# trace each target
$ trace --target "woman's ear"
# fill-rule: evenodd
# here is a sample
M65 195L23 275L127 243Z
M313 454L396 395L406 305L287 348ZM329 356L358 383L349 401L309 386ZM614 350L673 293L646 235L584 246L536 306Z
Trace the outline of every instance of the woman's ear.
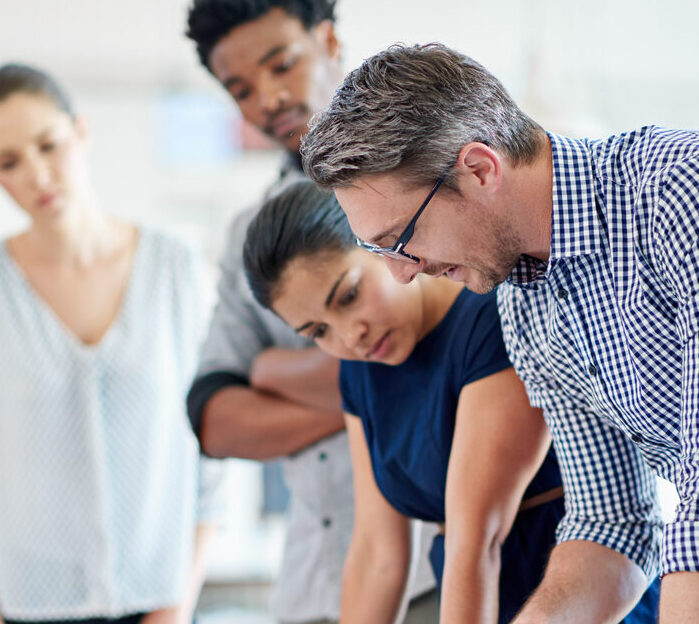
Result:
M83 143L87 143L90 137L89 125L86 118L81 115L77 115L73 121L77 136L78 136Z

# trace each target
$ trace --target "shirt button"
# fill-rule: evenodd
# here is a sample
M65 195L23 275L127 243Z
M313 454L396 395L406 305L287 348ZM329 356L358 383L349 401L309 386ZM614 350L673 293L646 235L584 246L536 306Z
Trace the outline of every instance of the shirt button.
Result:
M595 365L594 364L590 364L588 367L588 371L591 377L592 375L593 377L597 375L597 369Z
M323 527L328 528L331 526L332 522L330 518L329 517L325 517L324 519L323 517L322 523Z
M318 456L319 461L325 461L327 458L327 454L324 452L320 452Z
M638 444L643 442L643 439L641 435L635 432L634 432L630 435L631 439L634 443Z
M559 288L557 292L557 295L559 299L563 301L567 300L568 296L568 292L567 290L563 288Z

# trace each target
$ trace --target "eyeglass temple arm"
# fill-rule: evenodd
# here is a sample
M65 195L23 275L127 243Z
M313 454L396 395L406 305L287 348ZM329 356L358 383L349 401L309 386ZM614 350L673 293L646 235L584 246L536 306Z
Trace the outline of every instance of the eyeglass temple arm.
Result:
M400 250L405 245L405 241L410 239L414 231L415 224L445 179L447 174L443 174L438 180L404 231L396 243L395 250Z

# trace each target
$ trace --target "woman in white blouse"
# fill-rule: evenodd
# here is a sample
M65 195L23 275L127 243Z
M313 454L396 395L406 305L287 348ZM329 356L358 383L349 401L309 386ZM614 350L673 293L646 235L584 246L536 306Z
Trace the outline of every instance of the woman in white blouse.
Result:
M0 243L0 622L129 622L185 624L191 617L201 583L205 545L221 515L220 466L201 462L183 410L184 394L194 368L199 334L201 265L186 245L164 235L111 217L99 211L89 180L86 153L87 128L53 78L22 64L0 66L0 184L31 221L27 230Z

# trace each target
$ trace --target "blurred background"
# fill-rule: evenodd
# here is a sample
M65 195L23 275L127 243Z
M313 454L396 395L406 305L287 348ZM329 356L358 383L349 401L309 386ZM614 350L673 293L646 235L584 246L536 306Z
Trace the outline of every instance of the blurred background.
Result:
M243 123L228 96L197 63L192 45L183 35L188 0L0 0L0 63L17 60L42 66L64 83L91 126L93 174L101 204L112 213L172 230L198 243L210 258L213 278L224 227L236 211L255 202L276 175L281 153L266 146ZM675 127L699 128L699 2L688 0L591 0L585 3L562 0L495 0L488 2L437 0L339 0L337 29L347 71L364 58L398 40L407 43L441 41L474 57L499 76L525 111L551 131L576 136L599 137L651 123ZM264 604L266 590L278 564L282 541L284 496L273 477L264 478L260 463L230 460L232 516L211 564L204 602L213 606L234 596L240 607ZM0 194L0 237L22 227L25 221L5 196ZM672 514L674 491L661 483L665 514ZM266 622L265 616L241 610L235 622Z

